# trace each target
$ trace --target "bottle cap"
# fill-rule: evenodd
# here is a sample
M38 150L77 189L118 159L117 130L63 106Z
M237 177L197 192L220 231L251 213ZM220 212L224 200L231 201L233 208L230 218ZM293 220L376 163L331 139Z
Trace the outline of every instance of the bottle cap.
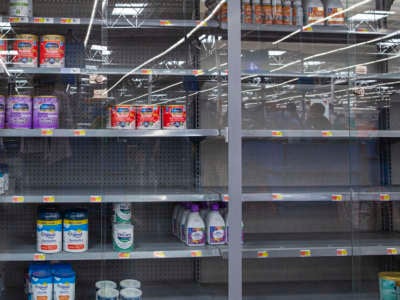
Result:
M194 212L199 212L199 206L197 204L193 204L191 207L191 211Z

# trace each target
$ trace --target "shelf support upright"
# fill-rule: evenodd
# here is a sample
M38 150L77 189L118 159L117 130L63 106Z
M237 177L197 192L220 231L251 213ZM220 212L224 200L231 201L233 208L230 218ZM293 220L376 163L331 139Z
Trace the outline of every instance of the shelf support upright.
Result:
M241 99L241 28L240 5L240 0L229 0L228 3L228 129L228 189L230 201L229 202L229 243L228 278L229 300L242 300L242 295L242 228L241 224L242 218L242 122Z

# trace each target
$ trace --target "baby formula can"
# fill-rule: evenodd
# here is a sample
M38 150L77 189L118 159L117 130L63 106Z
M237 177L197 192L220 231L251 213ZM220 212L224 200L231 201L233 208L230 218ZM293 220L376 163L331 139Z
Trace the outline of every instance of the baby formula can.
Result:
M132 288L140 289L141 285L141 282L137 280L131 279L127 279L120 281L120 287L121 289Z
M110 109L110 118L111 128L120 129L135 129L136 113L135 107L130 105L115 105L117 106L112 106Z
M160 107L156 105L143 105L137 107L137 114L136 118L137 124L137 129L161 129L160 111Z
M7 127L12 129L21 128L28 128L28 129L32 127L32 101L30 96L20 95L13 96L9 96L7 104Z
M64 36L58 35L45 35L40 37L40 67L50 67L63 68L65 65L65 40Z
M58 101L57 97L51 96L38 96L33 98L33 128L47 128L45 129L54 128L58 128L58 124L59 108Z
M8 45L7 40L3 39L0 39L0 59L3 59L3 62L6 62L7 60L7 56L6 52L8 49Z
M45 253L56 253L62 250L62 221L60 213L54 209L39 209L37 223L37 251Z
M185 105L167 105L163 107L163 128L168 129L185 129L186 127L186 109Z
M379 273L379 280L380 296L380 300L397 300L396 289L396 281L400 281L400 272L383 272Z
M53 274L54 295L53 300L75 300L75 288L76 276L74 271L69 269L57 269Z
M113 223L126 223L130 224L131 222L132 215L131 208L131 204L129 203L119 203L113 205Z
M32 15L32 0L9 0L9 16L18 17L31 17Z
M96 291L100 290L101 289L117 289L117 284L115 282L108 280L101 280L103 281L98 281L95 283Z
M109 288L103 288L98 290L96 296L96 300L118 300L119 298L119 294L118 290Z
M32 274L35 272L41 271L45 271L50 272L50 264L41 262L39 263L36 262L29 265L28 271L25 276L25 293L27 296L28 300L32 300L33 299L32 280Z
M87 210L83 209L74 209L66 212L64 216L63 229L64 251L69 252L82 252L87 251L88 247L88 214Z
M0 95L0 129L4 128L5 126L5 98L4 96Z
M16 39L14 43L14 50L18 53L14 60L14 64L21 67L37 67L38 63L38 38L36 35L28 34L21 34L16 36Z
M45 270L40 270L42 271L37 271L32 273L31 279L32 291L32 300L52 300L53 290L53 280L52 275L49 271Z
M142 298L142 291L136 288L125 288L127 289L122 289L120 293L120 300L141 300Z
M113 246L115 251L120 252L129 252L133 250L134 234L134 228L132 224L113 224Z

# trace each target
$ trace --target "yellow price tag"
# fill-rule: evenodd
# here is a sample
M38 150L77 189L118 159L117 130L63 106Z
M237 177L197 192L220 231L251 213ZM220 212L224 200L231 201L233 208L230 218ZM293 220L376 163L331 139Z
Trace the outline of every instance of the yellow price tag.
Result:
M272 195L272 199L275 200L282 200L283 199L283 195L279 193L273 193Z
M102 202L102 196L97 195L94 195L90 196L90 202L93 203L98 203Z
M311 255L311 250L307 249L302 249L304 250L300 250L300 256L303 257L310 257Z
M13 196L12 198L12 202L15 203L23 203L24 201L24 196Z
M343 196L339 194L333 194L331 197L332 201L341 201L343 200Z
M129 259L131 256L130 252L120 252L122 253L118 253L118 258L121 259Z
M24 23L28 22L28 18L26 17L10 17L9 20L10 23Z
M306 31L311 32L313 31L312 27L306 27L302 29L304 30L302 31Z
M195 75L203 75L204 74L204 70L200 69L196 70L192 70L192 74Z
M80 19L78 18L61 18L60 21L61 24L80 24Z
M337 249L336 251L336 255L339 256L348 256L348 252L347 249Z
M282 131L272 131L272 136L275 137L282 137L283 135Z
M34 254L33 260L36 261L45 261L46 259L46 255L42 253L38 253Z
M42 129L41 131L41 135L44 136L52 136L54 133L53 129Z
M86 130L80 129L78 130L74 130L73 134L75 135L73 136L78 136L78 137L82 136L86 136Z
M49 18L39 17L35 17L33 21L34 23L39 24L53 24L54 22L54 18Z
M330 131L322 131L321 133L323 137L329 137L333 136L333 133Z
M171 26L172 24L173 23L169 20L160 20L160 25L163 26Z
M390 201L391 199L390 194L380 194L379 198L381 202L382 201Z
M141 69L141 74L145 75L149 75L153 73L151 69Z
M207 27L208 25L208 23L204 21L196 21L196 25L200 25L200 23L202 27Z
M42 199L44 203L54 203L55 201L55 196L43 196L43 199Z
M386 251L387 254L390 255L396 255L398 254L398 250L395 248L387 248Z
M200 250L196 250L198 251L191 251L191 257L202 257L202 251Z
M258 258L262 258L269 257L269 253L266 251L258 251L257 256Z
M154 257L159 258L165 258L166 256L165 252L163 251L154 251L153 254Z

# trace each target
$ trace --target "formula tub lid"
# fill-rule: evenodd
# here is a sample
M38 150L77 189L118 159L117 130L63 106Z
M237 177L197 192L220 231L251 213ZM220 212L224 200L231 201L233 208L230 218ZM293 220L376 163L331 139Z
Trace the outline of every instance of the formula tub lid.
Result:
M138 297L142 296L142 291L138 289L134 288L125 288L127 289L122 289L120 293L122 297L127 298Z

